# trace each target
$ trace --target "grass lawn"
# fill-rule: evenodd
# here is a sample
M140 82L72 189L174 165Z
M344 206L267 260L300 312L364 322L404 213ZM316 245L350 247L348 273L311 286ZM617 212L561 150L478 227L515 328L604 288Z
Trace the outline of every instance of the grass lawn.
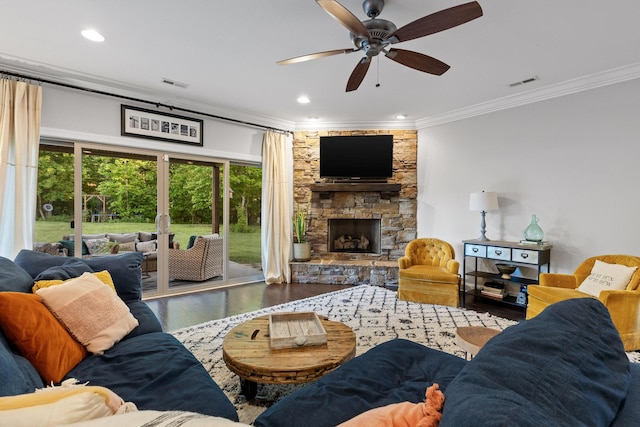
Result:
M243 233L229 232L229 243L230 260L243 264L252 265L261 265L261 235L259 226L251 226L253 232ZM98 222L94 223L90 222L83 223L83 234L135 232L140 231L152 232L155 228L154 224L149 223L123 222L117 221ZM35 230L35 241L42 242L55 242L61 240L63 235L72 234L73 230L69 226L69 222L47 221L36 221ZM211 225L171 224L170 230L175 234L174 241L180 242L181 249L185 249L191 235L198 235L211 234Z

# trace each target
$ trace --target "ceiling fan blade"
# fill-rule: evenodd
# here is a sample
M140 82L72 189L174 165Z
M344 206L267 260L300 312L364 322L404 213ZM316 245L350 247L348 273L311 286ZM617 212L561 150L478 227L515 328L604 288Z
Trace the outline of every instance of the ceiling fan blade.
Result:
M348 81L346 88L346 92L354 91L358 89L366 74L370 65L371 61L369 57L365 55L359 62L356 66L351 75Z
M425 16L402 27L395 31L389 38L393 43L402 42L422 37L442 31L465 23L482 16L484 11L476 1L456 6Z
M370 38L369 32L360 20L347 9L335 0L316 0L319 6L321 7L329 14L337 20L352 33L357 36L368 39Z
M436 75L441 75L447 71L450 67L449 65L439 60L427 55L412 51L392 48L386 55L386 56L394 61L411 68L420 71Z
M276 63L281 65L290 64L307 61L329 56L340 54L348 54L357 51L356 49L349 48L351 49L342 49L327 51L319 52L311 54L301 56L287 59L276 62Z

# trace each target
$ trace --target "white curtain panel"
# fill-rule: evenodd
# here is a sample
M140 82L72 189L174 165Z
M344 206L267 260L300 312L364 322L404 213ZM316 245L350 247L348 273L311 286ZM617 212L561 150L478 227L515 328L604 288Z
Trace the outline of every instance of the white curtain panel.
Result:
M291 276L289 262L291 255L292 229L292 205L293 201L292 188L287 158L287 135L270 131L266 131L263 137L262 156L263 177L261 222L262 242L262 266L265 280L268 284L275 283L289 283Z
M34 224L36 212L38 151L40 134L42 94L41 86L1 78L0 83L0 237L0 256L13 259L20 249L33 247Z

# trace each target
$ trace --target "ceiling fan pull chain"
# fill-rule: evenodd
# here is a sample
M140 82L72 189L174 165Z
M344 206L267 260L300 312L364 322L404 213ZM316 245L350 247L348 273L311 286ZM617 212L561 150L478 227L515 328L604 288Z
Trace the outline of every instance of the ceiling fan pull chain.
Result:
M377 61L377 78L376 76L377 81L375 86L378 87L380 87L379 79L380 69L380 61L379 57L380 56L376 57Z

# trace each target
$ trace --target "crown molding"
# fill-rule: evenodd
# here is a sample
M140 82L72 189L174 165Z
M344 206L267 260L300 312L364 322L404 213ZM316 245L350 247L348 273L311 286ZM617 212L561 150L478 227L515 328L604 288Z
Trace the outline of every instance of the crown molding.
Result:
M635 79L640 77L640 62L602 72L593 74L551 85L541 88L502 98L437 115L431 116L416 120L416 129L422 129L477 116L533 103L614 84Z

